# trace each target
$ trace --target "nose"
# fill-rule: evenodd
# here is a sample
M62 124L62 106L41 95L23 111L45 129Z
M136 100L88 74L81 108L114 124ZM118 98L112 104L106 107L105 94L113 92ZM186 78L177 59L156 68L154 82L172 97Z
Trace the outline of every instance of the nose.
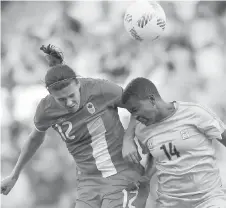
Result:
M72 107L74 104L73 100L71 99L67 99L66 106L68 107Z
M132 115L137 121L137 118L140 116L136 114L138 113L132 113Z

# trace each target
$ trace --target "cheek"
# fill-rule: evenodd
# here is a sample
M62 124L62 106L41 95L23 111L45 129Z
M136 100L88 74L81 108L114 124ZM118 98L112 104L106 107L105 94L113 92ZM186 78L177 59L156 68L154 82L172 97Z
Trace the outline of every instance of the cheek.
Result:
M79 100L80 98L80 92L81 91L77 90L76 95L76 99Z
M66 102L57 100L58 104L62 105L63 106L66 104L64 103Z
M73 102L74 101L78 104L80 101L80 96L76 94L73 98Z
M148 110L144 109L140 110L137 112L137 114L138 116L145 117L149 116L150 112Z
M149 117L155 116L153 115L155 114L153 109L152 108L150 109L151 108L146 108L143 113L145 114L143 115L145 115Z
M80 94L77 94L76 97L76 101L80 101Z

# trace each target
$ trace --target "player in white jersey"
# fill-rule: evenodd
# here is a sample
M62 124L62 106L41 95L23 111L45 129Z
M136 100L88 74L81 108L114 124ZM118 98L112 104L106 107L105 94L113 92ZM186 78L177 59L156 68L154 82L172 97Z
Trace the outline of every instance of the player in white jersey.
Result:
M212 111L197 104L184 102L172 102L168 103L164 102L155 86L150 80L143 78L136 78L129 83L124 92L122 97L123 103L127 105L127 110L132 114L130 123L124 138L124 144L123 155L128 159L135 162L138 160L137 152L132 148L133 144L131 138L133 131L138 139L146 148L155 161L156 172L158 180L157 199L156 204L158 208L226 208L226 197L222 189L222 185L219 170L216 164L215 150L212 143L214 139L223 140L221 141L225 146L226 136L225 125Z

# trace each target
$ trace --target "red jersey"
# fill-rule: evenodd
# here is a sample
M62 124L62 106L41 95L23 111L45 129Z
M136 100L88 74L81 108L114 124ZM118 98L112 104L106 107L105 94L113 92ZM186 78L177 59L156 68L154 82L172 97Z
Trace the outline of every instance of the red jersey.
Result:
M39 104L34 118L34 122L37 130L44 131L51 127L57 131L65 142L68 149L74 158L81 173L85 174L100 175L105 178L121 171L129 168L127 164L123 159L122 154L122 146L124 131L124 129L120 121L117 108L117 103L121 100L122 88L108 81L96 79L84 78L79 78L81 87L80 90L80 108L74 113L69 112L64 108L59 105L51 95L46 96Z

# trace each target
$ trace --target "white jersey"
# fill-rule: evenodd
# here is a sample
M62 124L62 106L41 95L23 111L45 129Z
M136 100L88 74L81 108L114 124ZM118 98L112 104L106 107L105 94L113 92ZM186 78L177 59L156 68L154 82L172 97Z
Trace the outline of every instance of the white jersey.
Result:
M163 207L199 207L198 205L203 202L203 200L214 195L221 197L222 193L221 187L222 185L218 167L216 166L215 150L212 145L213 139L222 139L221 135L226 128L225 124L212 112L208 109L194 103L178 102L174 102L176 109L174 114L155 124L148 126L146 126L139 122L137 122L135 133L137 138L147 147L152 155L156 160L156 164L158 183L158 189L157 191L159 204Z

